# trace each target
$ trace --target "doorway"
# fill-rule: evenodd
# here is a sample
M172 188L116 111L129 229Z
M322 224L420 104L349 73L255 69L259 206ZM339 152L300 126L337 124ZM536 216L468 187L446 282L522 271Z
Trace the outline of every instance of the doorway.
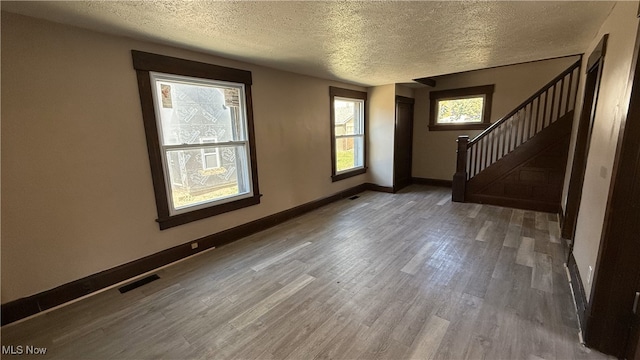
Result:
M396 96L395 132L394 145L394 170L393 193L411 184L412 180L412 150L414 99L400 96Z
M589 303L586 310L585 341L587 345L605 353L621 358L640 360L640 303L640 256L640 220L640 148L640 63L638 59L640 48L640 26L636 35L636 41L629 83L631 91L627 115L621 119L621 129L612 172L612 176L599 251L595 269Z

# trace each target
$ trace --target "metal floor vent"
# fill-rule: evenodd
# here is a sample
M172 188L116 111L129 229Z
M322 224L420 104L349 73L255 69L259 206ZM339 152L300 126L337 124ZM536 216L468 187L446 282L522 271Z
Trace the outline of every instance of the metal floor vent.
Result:
M359 198L359 196L357 195L350 197L349 200L354 200Z
M121 293L125 293L134 289L142 286L156 280L161 278L158 275L154 274L123 286L118 289Z

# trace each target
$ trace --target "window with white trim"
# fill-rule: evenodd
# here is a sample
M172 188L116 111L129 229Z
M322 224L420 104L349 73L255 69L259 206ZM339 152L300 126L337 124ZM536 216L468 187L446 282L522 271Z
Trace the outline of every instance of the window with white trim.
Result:
M150 158L160 225L161 229L259 203L252 118L250 103L250 72L133 51L134 66L137 70Z
M336 181L366 172L365 131L365 121L366 93L352 90L330 87L331 107L332 161L332 180Z

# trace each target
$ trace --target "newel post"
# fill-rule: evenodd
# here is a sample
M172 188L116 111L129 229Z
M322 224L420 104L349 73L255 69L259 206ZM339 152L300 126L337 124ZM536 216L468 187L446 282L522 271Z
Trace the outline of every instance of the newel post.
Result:
M452 201L457 202L465 202L465 194L467 175L466 169L467 157L467 147L469 140L469 136L463 135L465 136L458 136L457 143L457 160L456 173L454 174L452 188Z

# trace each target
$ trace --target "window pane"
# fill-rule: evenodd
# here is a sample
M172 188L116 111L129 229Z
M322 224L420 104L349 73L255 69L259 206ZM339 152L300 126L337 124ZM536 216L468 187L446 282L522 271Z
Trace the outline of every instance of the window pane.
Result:
M438 102L437 123L443 124L452 123L450 124L461 123L481 123L482 119L484 100L484 96L477 97L473 97L460 99L440 100Z
M354 100L340 99L336 98L334 101L334 120L335 136L344 135L362 134L363 130L362 126L363 122L363 101L359 100Z
M202 149L172 150L166 152L170 191L174 209L178 210L187 207L218 200L250 192L248 176L246 170L246 150L244 146L228 147L207 147Z
M336 173L355 168L363 167L363 136L355 136L353 137L336 138Z
M243 95L243 89L238 86L218 84L217 82L203 80L198 81L176 76L154 74L156 106L160 122L162 138L162 145L197 144L202 143L202 139L214 139L218 142L239 141L245 141L245 134L239 100Z

